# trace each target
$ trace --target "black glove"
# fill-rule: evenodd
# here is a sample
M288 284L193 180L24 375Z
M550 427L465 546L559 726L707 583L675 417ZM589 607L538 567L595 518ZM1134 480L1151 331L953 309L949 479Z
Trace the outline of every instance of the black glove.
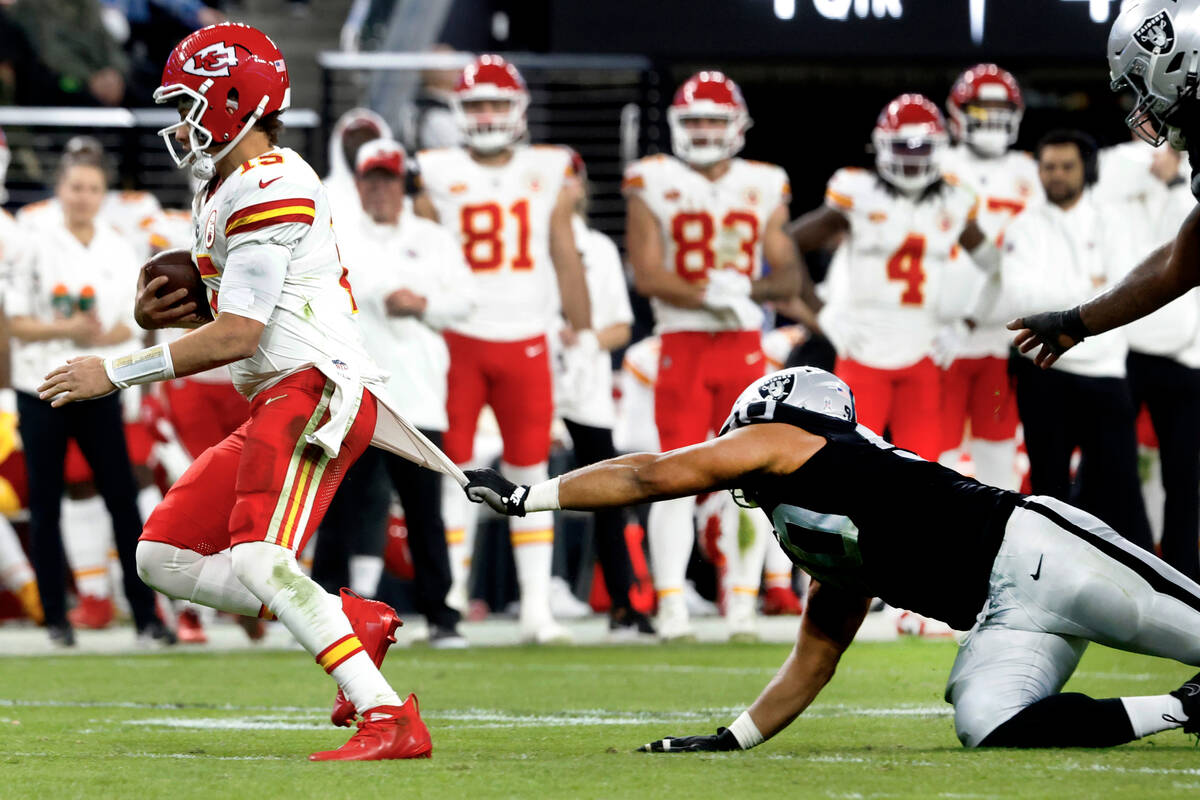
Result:
M1044 312L1024 317L1019 321L1021 325L1037 335L1038 341L1034 343L1026 343L1021 346L1021 352L1027 352L1037 344L1041 344L1056 356L1062 355L1066 350L1084 340L1090 333L1082 321L1079 306L1066 311ZM1073 340L1070 344L1063 344L1061 340L1062 334Z
M740 746L736 738L728 728L718 727L716 735L706 735L679 737L668 737L643 745L636 752L659 753L680 753L730 751L739 750Z
M526 512L524 506L530 486L526 485L517 485L508 480L496 471L491 469L465 471L469 483L463 488L471 501L478 503L486 503L497 512L510 516L525 516Z

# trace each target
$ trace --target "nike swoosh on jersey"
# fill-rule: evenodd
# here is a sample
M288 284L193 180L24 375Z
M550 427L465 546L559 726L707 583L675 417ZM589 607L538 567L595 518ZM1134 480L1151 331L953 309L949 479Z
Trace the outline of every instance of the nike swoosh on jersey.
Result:
M286 393L285 395L281 395L270 398L264 401L264 406L268 405L277 400L287 397Z
M264 189L268 187L272 183L280 179L283 176L276 176L276 177L266 181L260 179L259 184L259 189Z
M539 344L537 345L530 345L525 348L525 353L528 358L533 358L541 354L544 349L544 345Z

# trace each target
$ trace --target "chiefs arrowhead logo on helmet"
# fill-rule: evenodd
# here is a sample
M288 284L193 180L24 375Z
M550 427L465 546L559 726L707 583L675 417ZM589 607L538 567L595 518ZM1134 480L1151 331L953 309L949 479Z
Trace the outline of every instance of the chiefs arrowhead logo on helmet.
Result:
M228 46L223 42L216 42L198 51L184 63L182 69L191 74L204 77L225 77L230 75L230 67L238 64L236 53L233 47Z

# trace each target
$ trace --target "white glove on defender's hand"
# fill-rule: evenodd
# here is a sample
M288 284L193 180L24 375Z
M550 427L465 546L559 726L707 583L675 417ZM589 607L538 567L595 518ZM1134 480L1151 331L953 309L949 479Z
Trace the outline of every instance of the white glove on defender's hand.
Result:
M965 321L961 319L956 319L942 327L936 334L932 343L930 356L935 365L941 369L947 369L964 349L970 330Z

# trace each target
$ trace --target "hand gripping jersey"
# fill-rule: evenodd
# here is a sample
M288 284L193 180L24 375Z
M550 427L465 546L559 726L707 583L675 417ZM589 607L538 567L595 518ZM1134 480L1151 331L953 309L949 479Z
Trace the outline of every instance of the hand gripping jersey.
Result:
M625 172L623 192L643 200L661 225L665 268L690 281L705 281L711 269L733 269L754 280L762 276L763 252L761 236L770 216L791 198L788 178L782 167L733 157L728 171L714 182L675 157L658 154L632 163ZM656 333L683 331L721 331L735 324L728 315L719 316L708 309L683 309L655 298L651 300L656 320Z
M352 314L357 310L346 271L340 262L324 189L316 173L296 152L285 148L276 148L243 164L224 180L197 194L193 206L193 257L207 288L213 313L230 311L266 324L258 348L252 356L229 365L234 384L248 399L287 375L314 364L335 381L350 375L365 383L378 382L382 376L366 352ZM227 262L242 246L274 244L291 251L279 298L272 309L261 308L255 286L238 284L223 293L222 282ZM246 271L250 281L273 278Z
M557 278L550 254L550 218L565 180L573 173L567 151L553 146L515 146L511 160L501 166L485 166L475 162L463 147L420 152L417 156L423 187L435 206L441 223L459 239L464 257L475 279L478 304L466 321L453 324L450 330L469 337L493 341L515 341L544 334L550 327L558 302Z
M1027 208L1044 203L1044 195L1035 161L1027 152L1012 150L997 158L982 158L968 147L960 144L949 150L944 166L946 171L975 193L979 201L977 221L982 230L997 247L1002 246L1004 232L1010 223ZM962 357L1007 356L1011 335L1002 325L1008 320L983 320L968 336L960 353ZM976 303L989 278L966 259L956 259L955 272L960 284L952 293L959 302L965 301L966 306L943 308L948 316L962 316L975 310Z
M928 355L939 324L935 306L942 280L957 249L957 241L967 223L976 217L977 205L973 193L948 176L916 200L894 191L873 172L845 167L837 171L827 185L826 204L842 213L850 223L849 236L835 254L830 270L830 312L836 310L842 334L838 353L875 369L900 369L916 363Z
M945 621L956 629L970 629L987 599L990 575L1010 514L1022 495L985 485L891 445L863 425L841 424L825 415L766 400L738 404L722 432L755 423L784 422L823 436L828 442L798 470L786 476L756 476L739 488L771 518L777 538L791 560L819 581L869 596L879 596L891 605Z

